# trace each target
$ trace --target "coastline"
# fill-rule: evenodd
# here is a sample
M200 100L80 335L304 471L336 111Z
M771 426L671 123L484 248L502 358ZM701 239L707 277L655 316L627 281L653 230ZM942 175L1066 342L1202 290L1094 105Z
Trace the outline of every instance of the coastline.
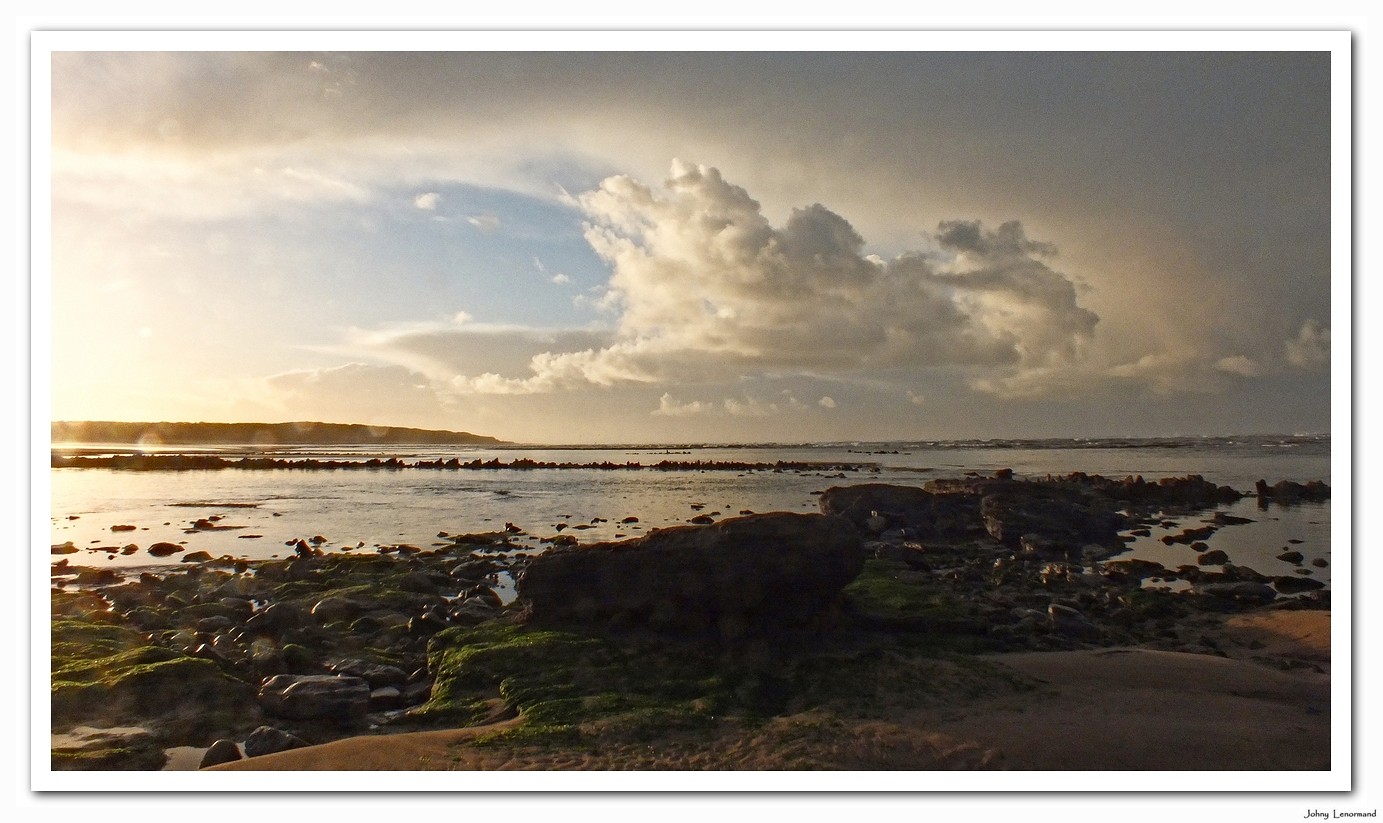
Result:
M299 540L291 559L247 562L206 557L160 574L71 579L61 560L54 564L54 769L158 769L176 747L208 754L199 765L223 770L698 769L1324 770L1330 767L1329 589L1291 590L1302 578L1267 577L1246 568L1115 560L1130 530L1170 509L1203 514L1234 492L1194 477L1148 482L1084 476L1022 481L1002 471L913 487L870 484L829 488L819 498L821 514L770 513L652 531L631 541L577 547L572 540L535 555L510 542L514 530L448 536L433 549L393 546L375 552L327 553ZM521 580L518 601L503 603L494 588L501 574ZM703 575L703 593L685 598L655 581L673 580L685 595L688 574ZM1147 587L1148 580L1180 581L1186 588Z

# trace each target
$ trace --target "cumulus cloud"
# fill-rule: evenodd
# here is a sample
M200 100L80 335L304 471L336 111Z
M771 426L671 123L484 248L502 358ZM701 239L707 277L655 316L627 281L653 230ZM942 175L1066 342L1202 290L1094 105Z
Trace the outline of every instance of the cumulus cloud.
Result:
M823 396L818 401L818 405L829 409L833 409L837 407L837 403L831 396Z
M417 195L414 199L414 206L421 210L436 210L441 200L441 195L436 192L428 192Z
M908 253L887 261L864 253L864 240L846 219L818 203L794 210L783 226L772 226L756 201L713 168L675 162L665 188L658 190L627 176L613 176L575 199L586 216L585 235L593 250L611 266L612 274L599 303L618 317L612 345L571 352L544 352L530 361L530 374L484 382L491 391L543 391L574 383L656 382L691 377L715 379L750 373L836 372L872 368L955 366L996 369L1013 376L1079 363L1099 318L1078 304L1073 281L1048 266L1055 248L1029 238L1016 220L991 229L976 221L941 222L932 240L942 253Z
M559 285L563 285L570 282L570 277L564 273L559 272L550 278L552 283Z
M1321 326L1313 317L1305 322L1294 339L1288 340L1285 345L1287 362L1300 369L1314 369L1328 365L1330 356L1330 328Z

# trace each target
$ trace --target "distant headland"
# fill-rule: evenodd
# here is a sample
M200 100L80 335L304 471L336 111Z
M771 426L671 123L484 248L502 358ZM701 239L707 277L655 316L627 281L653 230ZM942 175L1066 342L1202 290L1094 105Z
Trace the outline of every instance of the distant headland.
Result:
M206 445L398 445L508 445L507 441L466 432L399 427L313 422L258 423L55 421L51 425L51 442L123 443L201 446Z

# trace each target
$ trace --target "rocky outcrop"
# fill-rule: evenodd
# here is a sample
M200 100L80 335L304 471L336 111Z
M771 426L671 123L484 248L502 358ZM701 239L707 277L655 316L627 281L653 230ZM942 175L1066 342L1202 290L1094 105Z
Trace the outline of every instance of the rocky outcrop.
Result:
M865 554L858 531L845 518L812 514L775 513L727 519L712 526L660 529L636 540L554 550L533 559L518 582L518 594L528 602L533 619L593 621L666 630L714 630L727 640L763 628L805 625L823 611L862 568Z
M949 537L961 538L977 531L979 523L979 499L963 494L934 493L920 488L885 484L861 484L826 489L819 497L819 506L822 513L846 518L866 532L875 534L891 529L906 529L913 536L923 538Z

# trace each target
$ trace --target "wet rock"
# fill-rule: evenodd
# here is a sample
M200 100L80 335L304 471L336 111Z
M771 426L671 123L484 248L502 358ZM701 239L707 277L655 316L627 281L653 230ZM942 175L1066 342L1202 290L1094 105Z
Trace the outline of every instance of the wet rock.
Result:
M1048 606L1047 617L1048 626L1053 633L1075 639L1096 639L1100 634L1100 629L1078 610L1070 606L1054 603Z
M57 555L77 553L79 550L71 540L61 544L55 544L51 546L51 554Z
M1322 481L1310 481L1304 484L1292 481L1283 480L1269 487L1266 481L1259 479L1254 486L1261 506L1268 501L1284 505L1289 505L1303 501L1318 502L1330 499L1330 487Z
M1222 550L1210 550L1203 553L1197 557L1197 564L1202 566L1213 565L1222 565L1228 562L1228 555Z
M1311 561L1311 565L1320 568L1324 568L1328 566L1328 562L1325 558L1321 558L1317 557L1319 558L1315 558Z
M1296 564L1300 564L1304 559L1304 555L1299 551L1291 550L1293 551L1286 551L1276 556L1276 558L1285 562Z
M378 711L390 710L399 707L402 693L398 687L387 686L371 690L369 697L371 710Z
M257 728L247 737L244 743L245 756L250 757L256 757L274 753L309 746L307 742L297 736L273 727L265 725Z
M84 569L78 573L75 582L80 585L103 586L122 582L123 577L118 573L108 569Z
M334 675L285 675L273 676L263 683L259 691L259 703L267 715L296 720L330 720L345 724L358 721L369 709L369 685L363 678Z
M647 625L657 628L707 629L726 621L745 626L803 624L826 607L863 566L864 552L858 532L844 518L821 515L778 513L728 519L711 526L660 529L635 540L550 552L532 559L518 581L518 592L528 603L535 619L613 620L625 625Z
M1194 585L1192 591L1199 594L1224 600L1256 605L1268 603L1276 599L1278 593L1268 585L1256 582L1243 581L1239 582L1220 582Z
M198 551L187 554L179 560L184 563L193 562L205 562L209 561L213 558L208 551Z
M125 770L151 771L161 769L167 760L162 745L149 730L137 727L104 727L78 726L54 737L51 746L51 768L56 771Z
M365 680L372 689L387 686L403 686L408 680L408 673L395 666L351 658L336 661L328 667L335 674L355 677Z
M844 517L866 533L878 534L888 527L913 528L919 537L962 536L975 531L980 526L978 498L967 495L937 494L915 487L884 484L862 484L827 489L820 495L818 505L823 514Z
M176 544L165 542L158 542L151 545L147 550L150 555L157 557L164 557L184 551L183 547Z
M210 766L218 765L244 759L236 742L228 739L223 738L215 741L207 750L199 764L199 768L206 768Z
M1287 595L1323 589L1325 584L1317 580L1295 576L1281 576L1272 578L1273 584L1280 593Z

